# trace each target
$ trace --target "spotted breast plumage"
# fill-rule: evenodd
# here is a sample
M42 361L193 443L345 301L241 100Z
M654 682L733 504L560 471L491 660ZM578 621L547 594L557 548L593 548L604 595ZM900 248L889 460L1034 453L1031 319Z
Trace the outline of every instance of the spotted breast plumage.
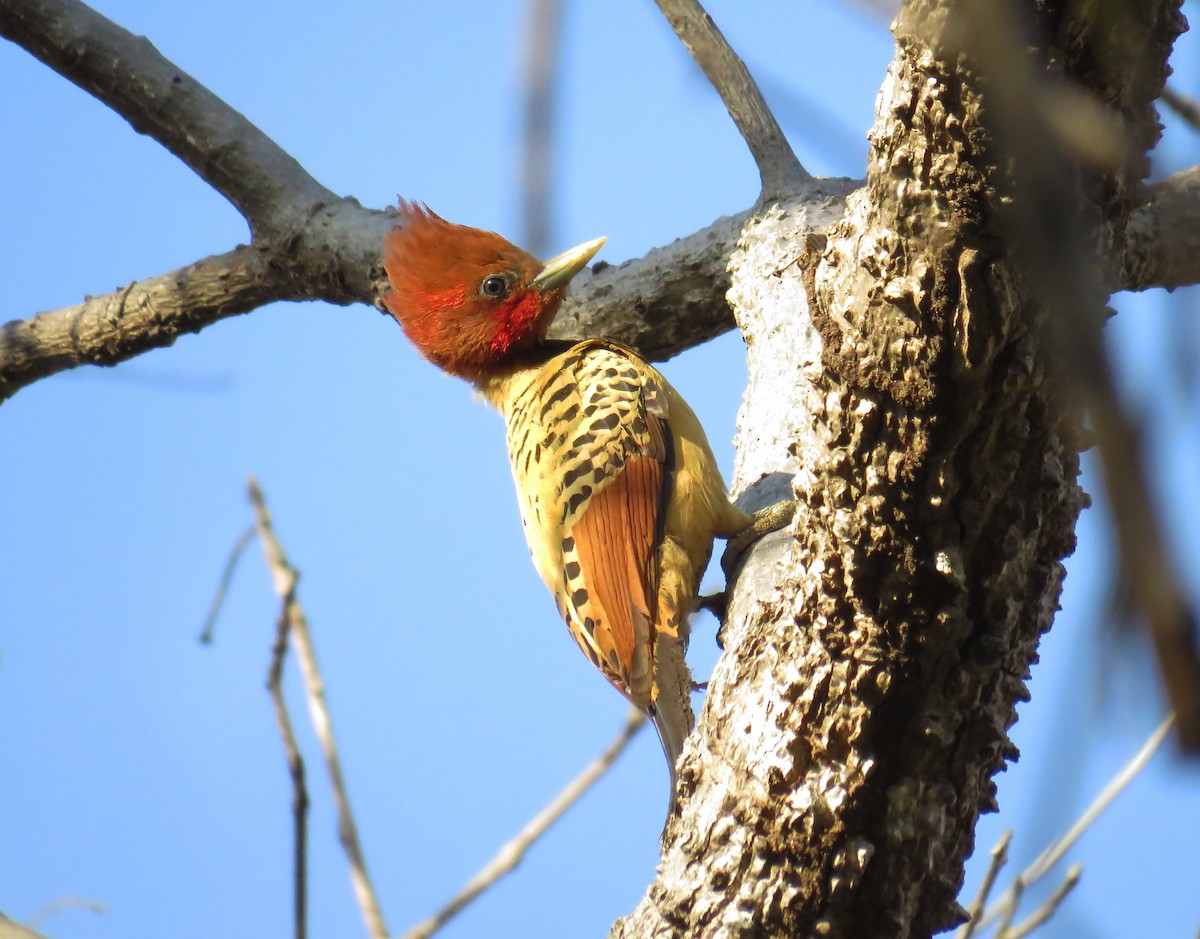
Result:
M630 350L603 340L589 340L563 347L545 342L540 349L547 358L478 382L481 391L506 417L509 454L531 556L579 647L619 691L653 717L672 771L693 720L690 698L692 679L685 661L689 615L716 536L728 536L744 528L750 519L729 503L712 451L693 412L660 374Z

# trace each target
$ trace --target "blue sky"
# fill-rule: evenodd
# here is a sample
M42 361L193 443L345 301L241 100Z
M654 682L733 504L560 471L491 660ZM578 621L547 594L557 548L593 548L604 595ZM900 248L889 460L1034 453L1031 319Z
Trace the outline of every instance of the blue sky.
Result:
M605 745L621 724L625 705L579 656L527 559L497 416L416 357L393 322L371 309L292 303L236 318L112 370L82 369L34 385L0 408L4 537L0 546L0 743L6 756L0 828L0 910L22 920L63 896L103 903L103 916L69 909L41 924L62 939L284 935L290 927L288 782L264 684L276 606L257 546L243 560L211 648L195 641L228 549L251 519L243 480L252 471L262 481L312 624L366 853L393 933L427 916ZM111 0L98 8L157 47L261 127L329 188L381 207L401 195L426 201L447 218L517 236L522 9L517 2L296 4ZM225 250L249 237L238 214L161 147L17 48L0 44L0 85L7 89L0 144L5 320L63 305ZM585 0L567 5L561 82L555 250L604 233L604 259L617 263L751 205L758 175L731 121L650 2ZM1114 568L1103 504L1084 514L1058 623L1048 637L1014 736L1024 757L1000 779L1002 812L979 826L981 855L1006 825L1017 829L1014 858L1025 863L1074 817L1159 720L1162 705L1142 646L1100 639ZM613 771L530 854L520 869L444 930L447 936L597 936L637 901L653 872L667 784L658 743L645 732ZM884 26L841 4L713 1L708 8L759 79L805 166L819 174L861 176L875 97L893 48ZM1195 935L1200 773L1161 756L1077 849L1084 880L1046 936ZM1133 401L1145 412L1158 492L1193 595L1200 571L1195 292L1124 299L1109 332ZM310 767L312 936L352 935L360 926L336 840L328 791L292 672L287 682ZM744 374L740 340L731 334L668 363L665 372L696 407L727 471ZM1197 137L1171 123L1158 172L1197 163ZM694 627L692 666L704 674L716 657L710 620ZM1175 60L1179 88L1198 91L1196 44L1187 38Z

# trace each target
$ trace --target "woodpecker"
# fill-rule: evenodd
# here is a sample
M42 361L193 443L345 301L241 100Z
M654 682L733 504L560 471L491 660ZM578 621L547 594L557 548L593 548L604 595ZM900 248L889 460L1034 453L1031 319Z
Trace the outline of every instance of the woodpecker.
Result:
M657 370L631 350L609 340L549 341L545 335L564 298L568 283L606 243L602 236L543 262L494 233L447 222L424 205L400 200L401 226L389 233L383 249L390 288L384 303L421 354L441 370L468 380L506 420L508 451L530 555L580 650L620 693L650 716L656 726L671 773L671 812L675 804L676 762L694 721L690 699L693 683L685 658L689 635L688 619L715 539L749 531L755 519L733 506L704 431L689 406Z

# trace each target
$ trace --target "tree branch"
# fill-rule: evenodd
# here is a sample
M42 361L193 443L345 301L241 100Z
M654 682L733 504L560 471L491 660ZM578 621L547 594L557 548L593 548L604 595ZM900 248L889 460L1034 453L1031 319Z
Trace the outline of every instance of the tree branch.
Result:
M1200 129L1200 102L1193 98L1169 86L1164 87L1161 99L1172 111L1194 129Z
M0 330L0 401L38 379L82 364L111 365L151 349L169 346L183 333L195 332L223 318L243 313L275 300L298 299L296 286L284 268L271 266L265 253L251 247L243 246L167 274L134 283L106 295L87 298L80 304L6 323Z
M1132 213L1129 220L1123 268L1120 286L1128 290L1143 290L1158 287L1172 288L1200 283L1200 166L1194 166L1147 187L1148 200Z
M83 364L110 365L173 343L179 336L275 301L309 299L344 304L360 302L382 307L381 242L395 222L395 214L365 209L352 199L337 199L250 122L159 54L145 39L135 37L75 0L0 0L0 32L117 110L138 129L151 134L217 188L246 215L257 238L254 247L242 247L66 308L10 322L0 328L0 402L37 379ZM596 276L578 286L555 325L556 336L606 335L630 345L655 360L665 359L734 327L725 294L731 282L726 269L746 215L742 213L618 267L598 264ZM1200 184L1194 169L1150 188L1151 200L1132 216L1121 280L1127 290L1200 283ZM787 169L795 160L749 75L702 10L683 0L662 0L665 14L712 68L712 78L754 150L765 179L808 179ZM813 211L843 198L858 185L848 180L822 180L803 204Z
M337 197L307 174L300 164L243 116L178 67L161 55L146 38L135 36L77 0L0 0L0 34L25 48L30 53L120 114L139 132L154 138L227 198L247 220L256 239L263 236L278 237L301 229L314 204L337 202Z
M295 587L299 576L288 568L288 586L282 597L271 654L267 686L271 698L277 726L283 743L288 773L292 784L293 842L293 905L294 939L307 939L307 821L310 802L306 782L305 765L296 740L291 719L282 688L282 678L295 600Z
M1171 714L1154 730L1132 758L1106 784L1102 790L1064 834L1046 847L1015 880L1013 885L979 918L979 926L983 927L1016 907L1018 902L1014 889L1018 883L1025 887L1031 886L1048 873L1125 788L1138 776L1161 746L1176 718Z
M72 306L0 325L0 402L38 379L81 365L114 365L150 350L172 345L180 336L277 300L320 300L340 304L361 302L381 307L386 280L382 275L380 250L385 233L395 225L394 214L369 210L347 200L321 209L289 249L242 247ZM728 265L744 216L720 219L701 231L618 266L601 263L589 274L581 274L551 333L558 338L604 335L632 346L654 360L666 359L735 327L724 293L729 287ZM854 187L851 180L823 180L805 196L813 207L835 204Z
M727 110L750 149L760 172L763 198L772 198L809 182L812 178L799 161L745 64L729 44L712 19L697 0L656 0L658 7L720 96Z
M404 934L403 939L426 939L438 931L482 893L515 868L535 842L589 789L610 769L636 734L645 724L645 715L639 708L630 708L624 725L610 745L513 837L497 853L442 909Z
M275 534L272 521L262 491L252 475L247 482L248 494L254 510L256 527L276 593L283 602L284 625L293 645L303 679L311 722L324 756L336 807L339 839L349 862L352 886L371 939L387 939L388 934L374 888L368 874L346 788L314 647L306 616L294 594L298 574L289 562Z
M659 875L636 909L614 925L612 936L925 936L967 919L956 901L979 813L996 809L994 775L1016 752L1008 736L1041 635L1051 624L1081 507L1075 424L1045 361L1044 339L1030 319L1047 313L997 216L1000 199L1009 195L1008 159L987 121L995 92L975 56L943 43L947 21L975 10L975 0L908 0L895 28L898 51L879 95L867 181L823 240L808 238L813 214L782 199L748 221L735 257L729 298L748 344L750 380L741 414L736 484L740 488L773 474L793 487L799 504L791 536L747 585L752 560L733 586L724 632L725 649L710 680L708 696L679 764L680 813L666 831ZM1175 34L1170 0L1128 6L1147 41L1143 61L1072 79L1135 112L1128 130L1144 157L1147 107ZM1108 42L1128 31L1102 32L1075 3L1025 0L1020 12L1041 17L1037 42L1019 50L1055 72L1110 60ZM1125 215L1105 200L1139 177L1100 170L1093 185L1072 190L1097 213L1096 241L1111 255L1121 250L1098 216L1119 227Z

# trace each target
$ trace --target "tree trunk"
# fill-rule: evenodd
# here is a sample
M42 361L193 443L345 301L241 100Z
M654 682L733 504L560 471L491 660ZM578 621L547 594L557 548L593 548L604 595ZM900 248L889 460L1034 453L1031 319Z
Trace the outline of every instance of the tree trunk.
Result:
M1182 25L1177 3L1132 3L1118 13L1100 4L1033 2L1007 5L1030 19L1035 41L1017 44L1010 74L989 71L988 3L912 1L894 26L899 50L880 95L866 185L827 212L809 210L813 193L760 210L744 227L729 297L749 347L750 381L740 423L738 488L774 489L790 478L800 505L791 535L755 552L736 583L723 636L725 644L695 736L682 761L682 814L667 828L660 874L637 909L614 925L612 936L925 936L961 920L957 897L979 812L995 809L993 774L1017 754L1007 735L1042 633L1051 625L1078 514L1088 499L1078 485L1077 409L1049 350L1046 309L1015 219L1037 216L1004 117L1003 102L1024 69L1042 81L1071 79L1122 120L1133 153L1096 171L1066 161L1068 190L1094 226L1076 233L1093 259L1122 250L1126 220L1159 130L1151 103L1161 90L1167 54ZM1093 269L1096 284L1115 275ZM1098 333L1101 315L1084 326Z

